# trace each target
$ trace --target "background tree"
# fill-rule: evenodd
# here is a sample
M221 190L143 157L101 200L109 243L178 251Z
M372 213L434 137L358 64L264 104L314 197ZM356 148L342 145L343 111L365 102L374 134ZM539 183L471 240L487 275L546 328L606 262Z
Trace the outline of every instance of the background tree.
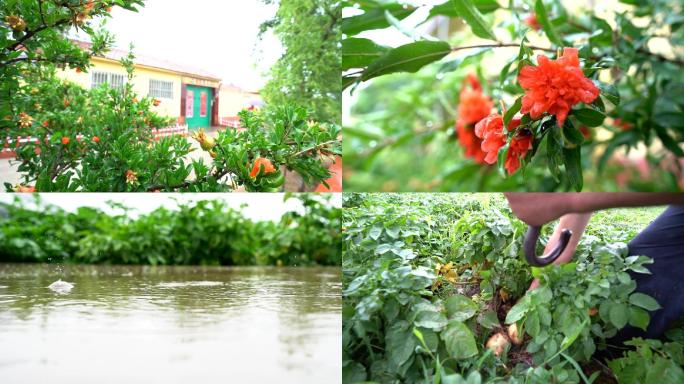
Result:
M328 121L337 122L341 121L341 82L339 76L341 57L339 43L341 36L339 22L341 18L341 3L336 0L281 0L275 18L262 24L261 33L271 29L280 40L285 52L270 71L270 79L262 91L263 96L268 103L279 104L287 102L304 105L313 110L314 117L320 121ZM263 0L267 3L273 3L275 0Z
M114 42L114 38L105 30L95 30L90 22L96 18L106 18L110 16L113 6L118 6L128 10L135 11L144 4L142 0L5 0L0 5L0 95L0 117L4 117L0 122L0 127L14 126L12 102L19 89L19 80L28 69L38 66L52 65L62 69L68 68L86 70L89 66L89 56L102 54L108 50ZM68 32L73 29L84 31L89 35L92 45L89 51L84 50L72 43L68 37Z

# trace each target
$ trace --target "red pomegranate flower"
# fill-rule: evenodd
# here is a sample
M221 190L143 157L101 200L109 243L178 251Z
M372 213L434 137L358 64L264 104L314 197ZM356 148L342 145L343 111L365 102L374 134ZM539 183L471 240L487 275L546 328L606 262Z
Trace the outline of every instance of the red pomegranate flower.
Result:
M531 14L527 16L524 20L524 23L530 27L535 30L540 30L541 26L538 21L535 13L531 13Z
M479 163L484 163L485 154L481 149L481 140L475 134L473 130L473 125L489 115L493 106L493 102L490 97L483 94L480 83L474 75L470 74L466 79L471 88L469 88L464 84L460 94L460 99L457 113L456 128L459 142L465 148L466 156L472 158Z
M459 121L458 121L456 126L458 138L459 141L464 148L466 157L473 158L477 163L484 164L484 159L486 154L481 150L481 146L482 140L476 136L472 127L468 127L464 125Z
M623 120L619 118L615 118L614 121L614 125L618 127L623 131L628 131L632 129L633 127L633 125L631 123L622 121Z
M599 90L590 79L585 77L579 65L578 50L574 48L564 48L563 55L556 60L552 60L542 55L538 55L538 66L525 66L521 69L518 79L519 83L526 91L522 101L521 114L529 113L533 119L538 119L545 112L555 115L559 126L562 127L571 107L580 102L591 103L599 96Z
M70 143L70 138L66 137L62 137L61 142L62 144L66 146L67 145Z
M486 153L485 161L490 164L496 163L498 155L499 149L506 144L506 135L503 129L503 119L501 115L495 113L487 117L475 125L475 134L482 139L481 149ZM511 140L506 160L504 166L509 174L516 172L520 165L520 157L524 157L532 144L532 136L526 131L520 131ZM520 119L515 118L510 121L507 131L514 131L520 124Z

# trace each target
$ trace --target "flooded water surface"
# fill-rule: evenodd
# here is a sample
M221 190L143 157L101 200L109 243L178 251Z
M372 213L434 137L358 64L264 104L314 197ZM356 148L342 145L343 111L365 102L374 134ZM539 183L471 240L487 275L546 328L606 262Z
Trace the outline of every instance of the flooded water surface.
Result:
M341 277L339 268L193 267L66 266L60 271L53 265L28 265L0 264L0 383L291 383L341 383ZM59 279L74 285L69 291L60 293L47 288Z

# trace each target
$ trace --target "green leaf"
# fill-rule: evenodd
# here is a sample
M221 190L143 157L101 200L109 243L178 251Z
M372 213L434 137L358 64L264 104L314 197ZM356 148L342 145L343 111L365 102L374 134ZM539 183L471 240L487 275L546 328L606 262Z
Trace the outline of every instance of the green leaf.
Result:
M379 58L390 49L389 48L379 45L369 39L361 38L349 38L342 40L342 70L346 70L352 68L363 68Z
M678 142L670 136L667 130L661 126L657 124L652 124L655 130L657 135L665 147L678 157L684 157L684 151L680 147Z
M478 316L478 323L483 327L489 329L499 326L499 321L496 312L492 310L489 310L484 312Z
M447 324L447 320L445 316L440 312L426 311L422 311L417 314L414 324L416 326L431 329L438 331L442 330Z
M615 86L616 85L599 82L598 85L601 95L617 107L620 103L620 97L619 92Z
M649 311L654 311L660 309L661 307L655 299L648 295L638 292L631 294L629 298L629 302L634 305L640 307Z
M549 130L546 135L547 155L548 168L555 180L559 180L561 175L560 166L563 162L562 151L563 147L562 136L554 124Z
M525 324L526 329L527 333L533 337L536 337L539 333L541 329L540 326L540 318L537 312L531 312L526 321Z
M409 7L405 8L399 4L393 4L380 8L376 8L368 11L362 14L342 19L341 26L342 33L351 36L367 30L379 29L389 27L390 24L385 15L385 11L389 11L396 19L402 20L414 12L414 7Z
M629 313L629 323L630 325L641 329L646 331L648 325L650 321L650 316L648 312L640 308L630 308Z
M505 127L508 127L509 123L515 114L519 112L521 108L522 104L522 97L524 96L521 96L516 99L514 103L505 113L503 118Z
M365 81L378 76L396 72L415 72L424 66L428 64L441 59L451 52L451 48L448 43L440 41L420 41L411 43L392 49L380 58L369 65L362 75L362 80Z
M383 229L383 225L378 223L373 226L369 232L369 236L374 240L376 240L381 236Z
M414 351L416 345L414 336L412 330L408 329L408 323L405 321L400 321L390 326L385 336L386 352L389 360L397 367L402 365L410 358Z
M450 322L446 330L441 333L441 338L445 343L447 351L452 358L459 359L469 358L478 354L478 350L474 336L469 328L463 323L455 320Z
M584 136L580 130L576 128L574 124L572 123L571 119L566 119L563 128L563 135L567 140L569 142L575 145L581 145L584 141Z
M568 327L564 331L565 336L561 343L561 349L566 349L572 344L573 344L589 321L588 319L583 320L585 321L579 322L575 321L570 324L572 325Z
M602 98L601 97L597 97L590 105L595 109L604 113L605 113L605 105Z
M537 20L541 24L542 28L551 42L555 44L556 46L561 47L564 45L552 24L549 19L544 5L542 0L536 0L534 9Z
M445 302L445 306L449 319L452 320L464 321L474 316L478 309L478 305L471 300L471 299L466 296L459 294L454 294L448 298Z
M358 76L344 76L342 79L342 83L343 89L347 89L346 88L360 80L360 77Z
M511 324L516 322L522 319L529 310L529 301L521 300L511 308L507 314L505 321L506 324Z
M573 148L563 148L563 155L564 163L569 183L573 186L576 191L581 191L583 187L583 179L581 161L581 146L577 146Z
M573 110L572 113L581 123L589 127L595 127L600 126L603 122L605 118L605 114L599 111L593 109L587 108L583 108L581 109Z
M592 17L592 21L596 24L594 25L595 31L589 39L592 45L599 45L605 47L610 47L613 43L613 31L610 25L603 19L596 17Z
M496 38L491 29L484 20L482 15L475 6L471 0L455 0L453 5L458 15L464 19L469 25L476 36L487 39L496 40Z
M621 329L627 324L628 320L628 307L623 303L615 303L610 306L609 317L610 321L616 328Z
M398 225L395 224L385 228L387 234L391 237L395 239L398 238L401 227Z
M353 361L343 367L342 371L343 383L353 383L362 382L366 381L367 376L365 367L361 364Z
M430 18L438 15L443 15L453 17L461 17L457 10L455 3L459 0L449 0L441 4L434 6L430 11ZM477 9L482 13L489 13L494 11L500 7L496 0L471 0Z

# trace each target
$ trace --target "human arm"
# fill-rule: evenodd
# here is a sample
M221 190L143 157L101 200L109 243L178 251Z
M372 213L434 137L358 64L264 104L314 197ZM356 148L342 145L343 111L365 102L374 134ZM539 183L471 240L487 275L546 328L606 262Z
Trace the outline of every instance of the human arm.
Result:
M597 193L586 192L582 193L504 193L513 212L518 218L530 225L540 226L557 219L564 215L571 213L588 213L603 209L622 207L652 206L674 204L684 204L684 193Z

